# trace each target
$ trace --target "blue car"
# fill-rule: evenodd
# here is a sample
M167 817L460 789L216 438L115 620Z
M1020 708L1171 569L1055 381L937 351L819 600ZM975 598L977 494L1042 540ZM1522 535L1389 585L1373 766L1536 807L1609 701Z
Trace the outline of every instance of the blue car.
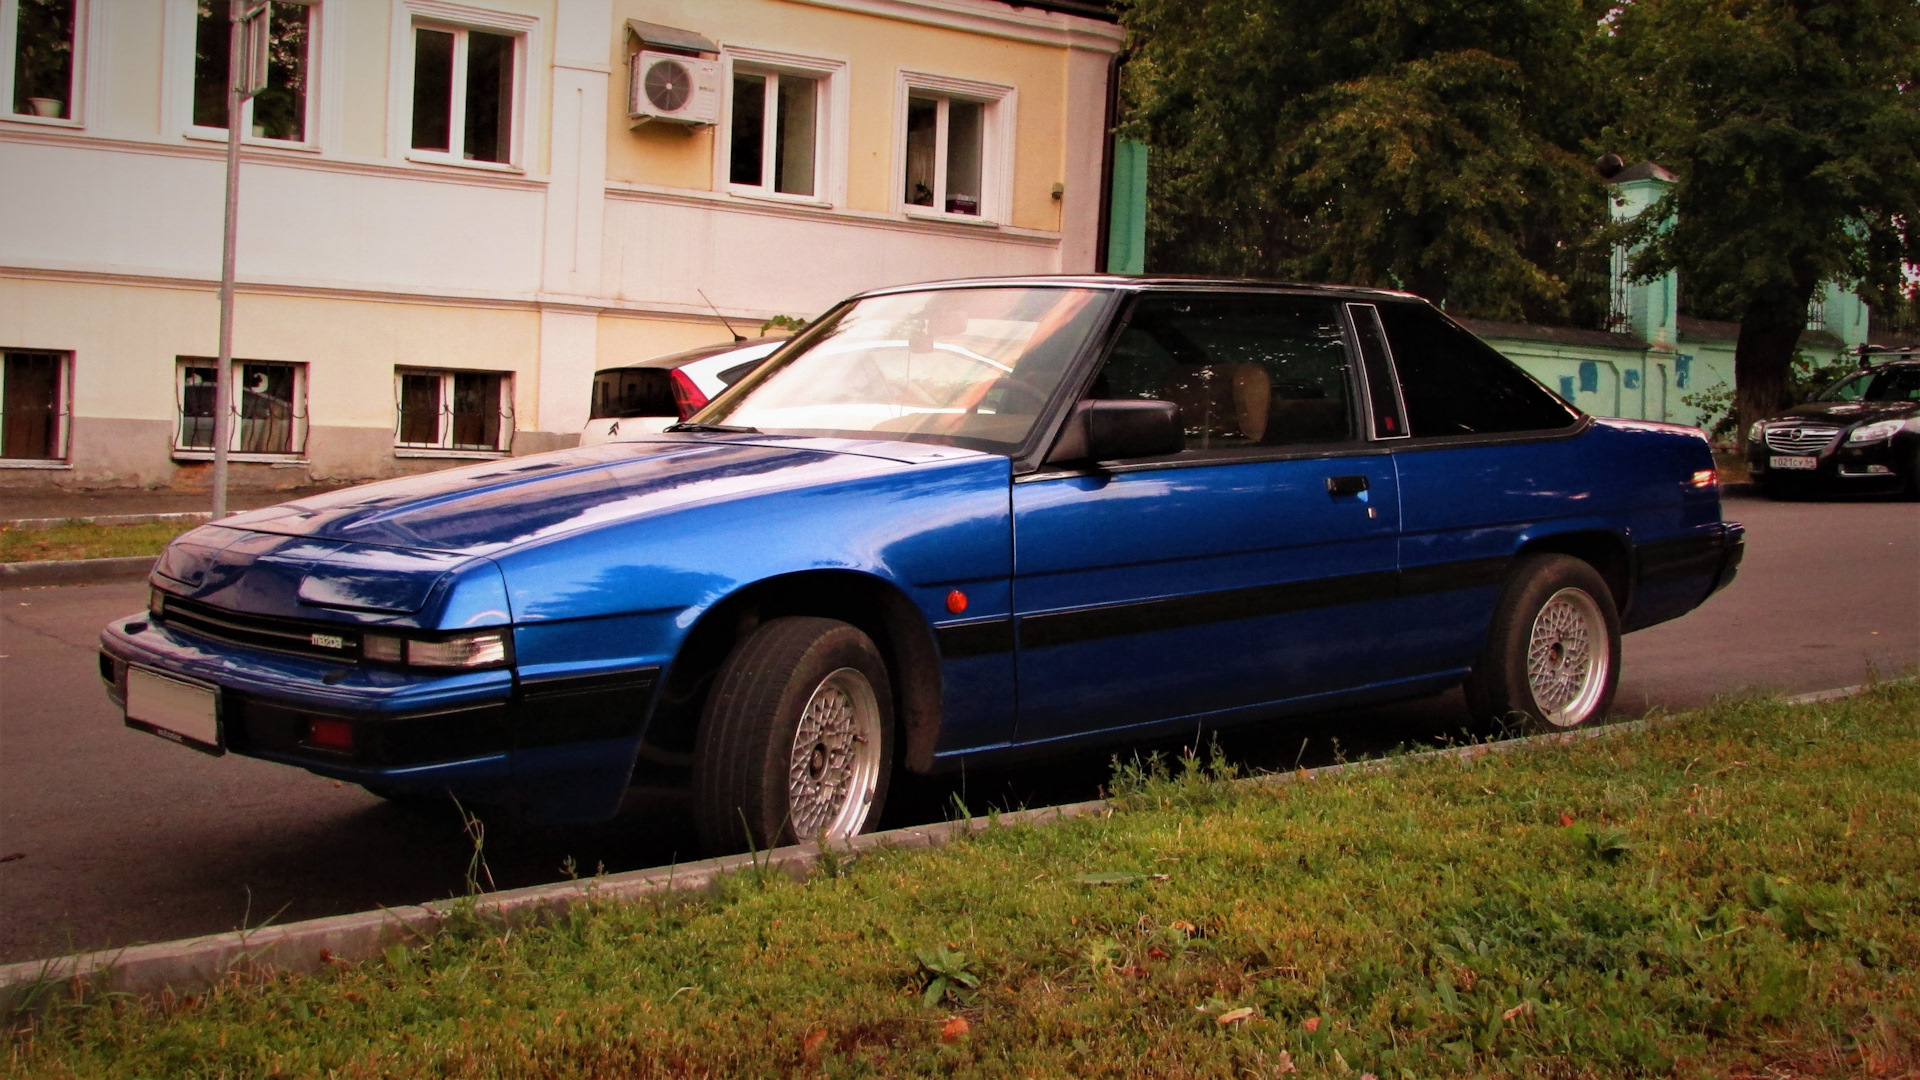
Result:
M633 784L684 787L703 842L715 851L852 835L874 826L896 770L926 773L1438 692L1463 683L1475 713L1552 731L1604 716L1619 676L1620 634L1687 613L1734 577L1743 529L1723 520L1711 452L1697 429L1586 417L1422 300L1396 292L1200 280L1044 277L963 281L874 291L844 302L689 420L655 436L387 481L237 515L182 535L155 564L149 610L105 629L99 670L130 726L203 751L266 758L393 796L452 794L550 824L608 819Z

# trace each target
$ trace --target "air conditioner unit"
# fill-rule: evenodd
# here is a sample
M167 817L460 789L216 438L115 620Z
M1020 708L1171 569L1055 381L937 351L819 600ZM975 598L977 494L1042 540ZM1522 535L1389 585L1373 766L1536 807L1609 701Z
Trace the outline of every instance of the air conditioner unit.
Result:
M718 122L720 103L719 64L715 61L664 52L640 51L631 57L628 114L634 128L650 121L661 121L691 125L710 125Z

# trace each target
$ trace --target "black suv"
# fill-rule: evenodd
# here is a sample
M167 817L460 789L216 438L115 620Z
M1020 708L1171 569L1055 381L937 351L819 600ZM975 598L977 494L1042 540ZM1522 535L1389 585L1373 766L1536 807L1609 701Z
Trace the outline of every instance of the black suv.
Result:
M1868 368L1827 387L1815 400L1753 425L1749 432L1748 455L1751 474L1769 497L1828 492L1904 491L1909 497L1920 498L1920 360L1906 358Z

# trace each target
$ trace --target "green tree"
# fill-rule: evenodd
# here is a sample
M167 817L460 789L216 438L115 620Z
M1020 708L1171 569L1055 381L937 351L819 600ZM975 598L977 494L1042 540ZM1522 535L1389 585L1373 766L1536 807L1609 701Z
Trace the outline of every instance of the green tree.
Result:
M1604 304L1606 271L1596 225L1605 220L1604 192L1589 164L1607 103L1598 76L1606 6L1585 0L1133 0L1122 15L1133 40L1126 86L1130 133L1153 146L1149 257L1152 270L1272 276L1407 288L1465 315L1597 322Z
M1622 117L1613 133L1622 146L1666 164L1680 179L1672 193L1637 222L1630 238L1643 244L1633 268L1646 276L1677 268L1692 306L1738 318L1735 407L1743 446L1748 425L1790 403L1791 367L1811 298L1827 282L1840 282L1885 305L1897 303L1903 267L1920 262L1920 99L1915 89L1916 57L1920 55L1920 6L1912 0L1634 0L1617 14L1616 82L1626 93Z

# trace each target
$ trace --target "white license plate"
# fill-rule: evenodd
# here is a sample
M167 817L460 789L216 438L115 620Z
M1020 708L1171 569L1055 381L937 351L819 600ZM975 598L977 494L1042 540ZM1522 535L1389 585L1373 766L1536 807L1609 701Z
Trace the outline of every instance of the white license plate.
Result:
M129 725L198 750L215 754L224 753L220 738L218 715L218 690L209 685L177 679L131 665L127 672L126 719Z
M1769 468L1780 470L1813 470L1817 468L1818 458L1809 456L1769 456Z

